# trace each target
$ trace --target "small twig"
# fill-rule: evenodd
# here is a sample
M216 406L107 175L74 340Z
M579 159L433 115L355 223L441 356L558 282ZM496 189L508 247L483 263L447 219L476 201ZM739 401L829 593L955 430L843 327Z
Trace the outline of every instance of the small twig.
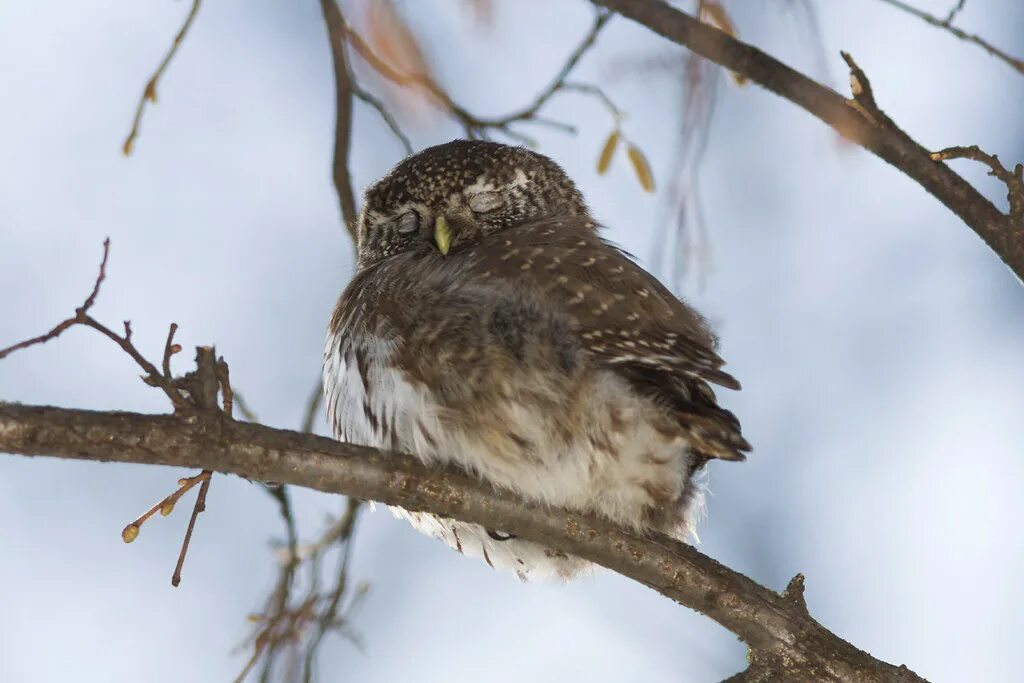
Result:
M100 286L106 277L106 269L109 253L110 241L109 237L104 239L103 246L103 253L99 271L92 290L81 306L75 309L75 316L63 321L46 333L15 344L0 350L0 360L14 352L37 344L41 344L57 337L70 327L74 325L83 323L87 312L94 304L100 290ZM126 321L125 326L126 332L125 339L130 339L130 324Z
M954 19L959 12L965 7L966 0L958 0L957 4L951 9L943 23L947 25L951 24Z
M934 15L930 14L899 0L882 0L882 2L915 16L931 25L944 30L950 33L959 39L976 45L984 49L991 55L1003 61L1021 74L1024 74L1024 60L1012 56L996 47L976 34L970 34L950 24L963 7L965 0L960 0L944 20Z
M308 400L307 407L300 431L311 433L323 399L323 387L322 380L317 382Z
M209 470L204 470L200 476L205 476L199 491L186 532L183 542L171 581L172 586L176 587L180 584L182 567L185 559L198 514L206 510L205 505L206 498L210 485L212 472Z
M183 41L188 32L199 9L201 0L193 0L192 6L184 22L175 37L171 46L158 67L146 84L137 105L131 129L123 144L122 150L125 156L130 156L133 150L134 143L139 133L141 121L147 102L156 104L157 98L157 85Z
M854 100L858 103L872 115L880 113L870 82L866 75L848 52L841 51L841 56L847 64L850 70L850 85Z
M179 499L197 484L209 479L208 471L204 471L200 474L192 477L178 479L179 488L175 491L158 502L132 522L125 526L121 533L124 543L132 543L138 536L142 525L158 511L164 516L170 515Z
M358 219L349 166L349 154L351 145L353 85L349 70L345 47L346 38L345 21L340 8L336 0L320 0L321 8L328 34L332 58L335 85L336 117L333 164L333 178L338 198L343 221L354 242L356 238L356 224Z
M942 161L965 158L973 160L988 166L990 170L988 174L1000 180L1006 185L1010 217L1021 223L1020 229L1024 229L1024 164L1017 163L1012 172L1005 168L996 155L989 154L981 150L976 144L972 146L954 146L932 153L931 158L935 161Z
M259 421L258 417L249 405L242 394L233 390L234 404L244 419L250 422L258 423Z
M462 125L469 138L487 138L490 131L495 131L527 143L532 142L529 138L511 128L512 124L529 122L551 127L566 132L574 133L576 129L572 125L537 116L538 112L557 94L564 91L575 90L599 96L618 118L619 112L609 98L595 86L580 87L568 85L566 81L586 52L592 48L598 35L613 14L602 9L597 9L594 22L585 37L569 56L550 83L524 108L500 117L479 117L458 104L427 74L417 73L402 73L378 56L364 39L346 23L343 28L349 43L358 55L379 75L401 87L415 87L427 93L446 111Z
M624 115L622 111L600 87L590 84L570 82L566 82L561 85L560 90L565 91L576 92L592 96L598 99L609 112L617 124L623 119Z
M178 327L177 323L172 322L169 327L168 335L165 344L162 366L164 376L169 378L172 376L170 366L171 356L181 351L181 346L173 343L174 336Z
M352 91L353 95L376 110L394 136L398 139L407 155L413 154L414 150L408 136L406 135L397 121L381 100L370 93L352 81Z
M14 352L34 345L44 343L59 336L72 326L81 325L92 328L112 340L126 352L144 371L143 381L150 386L160 388L170 399L177 413L187 414L192 410L190 405L177 390L169 374L163 374L141 354L131 341L132 329L129 321L124 321L124 336L119 335L90 316L88 312L94 304L99 294L101 283L106 279L106 267L109 254L110 239L106 238L103 244L103 256L98 275L91 292L82 305L75 309L75 315L61 322L47 333L18 343L0 350L0 360Z
M337 541L346 544L339 560L339 568L335 588L331 593L328 606L320 616L317 625L317 630L306 650L305 659L305 683L311 683L312 679L316 653L326 633L337 626L336 622L338 607L347 586L347 571L352 545L348 542L353 532L360 507L360 501L349 498L346 511L337 527Z

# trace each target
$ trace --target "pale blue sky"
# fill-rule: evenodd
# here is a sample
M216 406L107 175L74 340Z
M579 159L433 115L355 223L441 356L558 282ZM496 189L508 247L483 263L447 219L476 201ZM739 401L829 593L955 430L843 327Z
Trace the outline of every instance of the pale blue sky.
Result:
M839 145L831 131L802 111L759 88L723 85L701 180L714 269L703 294L687 283L682 293L717 323L725 356L745 391L726 397L756 450L744 465L715 464L701 550L777 589L798 571L806 573L811 611L828 627L885 660L905 663L932 681L1005 681L1017 671L1024 616L1024 541L1014 522L1023 516L1024 289L970 230L914 183L867 153ZM109 276L94 313L112 324L131 317L138 345L156 357L172 319L185 346L214 342L231 363L233 380L267 423L294 428L319 369L324 327L353 266L329 178L334 105L328 54L317 2L208 2L161 87L130 161L119 153L139 91L185 13L188 2L0 3L0 292L0 346L40 332L77 306L92 283L103 237L113 239ZM273 580L268 541L282 535L272 500L237 478L217 477L179 589L168 586L187 511L153 522L131 547L120 542L120 527L167 491L181 471L0 456L0 681L228 681L246 658L233 652ZM321 657L322 680L401 681L715 681L744 667L744 647L713 622L624 579L604 572L569 585L526 585L449 551L378 510L361 521L351 572L372 587L355 624L367 651L332 639ZM876 1L818 2L827 73L821 73L803 25L778 2L746 3L729 2L743 38L845 89L840 49L851 51L871 78L881 107L925 145L978 144L1007 160L1024 158L1024 77L981 52ZM587 2L497 1L497 31L474 37L457 1L406 2L446 87L480 113L501 113L529 100L590 25ZM0 363L0 399L88 408L164 411L166 404L115 346L84 329ZM600 179L592 167L609 122L605 111L568 95L547 111L580 125L578 138L532 128L542 147L575 177L612 238L639 255L648 255L662 204L639 191L624 163ZM600 79L630 115L625 130L648 152L659 179L671 164L681 90L671 74L621 75L618 58L671 55L673 47L617 17L579 70L582 79ZM968 0L962 25L1024 55L1024 7L1010 0ZM384 172L402 153L373 113L360 106L352 156L360 187ZM296 494L301 529L310 534L342 505L333 496ZM411 129L418 147L451 139L459 130L441 120ZM956 162L986 193L1004 203L1002 188L967 162ZM919 0L920 6L942 14L952 2Z

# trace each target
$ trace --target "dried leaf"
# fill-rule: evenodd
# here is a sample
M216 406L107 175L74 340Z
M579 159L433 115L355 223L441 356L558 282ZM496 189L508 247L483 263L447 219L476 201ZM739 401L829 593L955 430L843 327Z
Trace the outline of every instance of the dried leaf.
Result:
M705 23L709 23L734 38L738 35L736 31L735 26L724 7L716 0L707 0L703 6L703 10L701 14L701 20Z
M647 192L654 192L655 186L653 175L648 162L644 154L634 144L629 144L628 151L628 157L642 188Z
M423 88L409 86L416 83L437 86L419 43L392 0L374 0L367 4L366 24L367 28L366 37L367 42L378 59L386 64L390 72L376 69L380 76L394 83L399 87L386 89L386 96L407 114L420 116L429 111L436 111L435 107L424 107L435 95L425 95ZM438 98L444 104L444 96Z
M734 38L739 37L734 23L724 7L716 0L708 0L704 3L700 17L703 22L712 25ZM730 71L731 78L737 86L742 86L746 84L748 80L744 75Z
M619 130L615 129L610 133L603 146L597 164L597 170L598 174L603 175L608 171L612 159L622 135Z
M368 41L378 56L395 69L407 75L428 74L428 68L422 51L417 41L391 0L375 0L368 5L367 23L368 29Z

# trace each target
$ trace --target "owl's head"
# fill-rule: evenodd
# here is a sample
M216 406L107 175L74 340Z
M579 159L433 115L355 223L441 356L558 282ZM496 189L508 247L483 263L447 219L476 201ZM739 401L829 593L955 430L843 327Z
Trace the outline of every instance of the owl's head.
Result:
M430 248L446 254L502 229L539 219L558 216L590 217L582 195L561 168L549 158L526 149L480 140L457 140L426 149L401 161L383 178L367 190L358 226L358 261L361 268L400 252Z

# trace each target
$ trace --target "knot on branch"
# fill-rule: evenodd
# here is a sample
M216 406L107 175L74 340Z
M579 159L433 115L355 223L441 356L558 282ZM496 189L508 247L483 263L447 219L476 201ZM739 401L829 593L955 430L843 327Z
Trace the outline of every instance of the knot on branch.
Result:
M786 588L782 594L783 598L798 608L802 614L809 614L805 598L805 576L801 573L797 573L789 582Z

